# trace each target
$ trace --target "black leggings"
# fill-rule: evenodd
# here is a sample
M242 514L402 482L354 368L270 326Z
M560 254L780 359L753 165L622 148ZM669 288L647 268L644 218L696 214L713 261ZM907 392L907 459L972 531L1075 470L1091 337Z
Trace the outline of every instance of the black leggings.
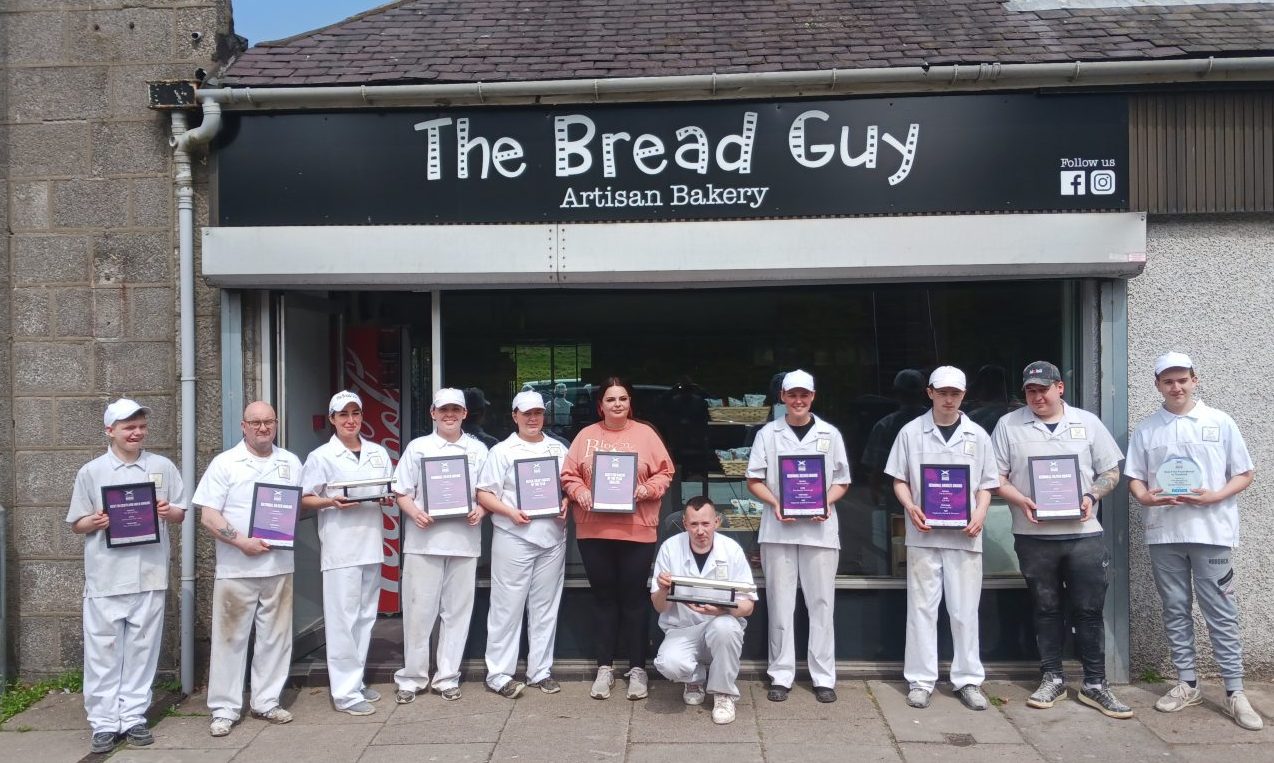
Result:
M651 607L648 580L656 551L656 544L606 539L578 539L577 545L593 593L596 610L594 622L596 636L595 656L599 666L612 665L617 654L628 659L629 667L645 668L649 644L649 614Z

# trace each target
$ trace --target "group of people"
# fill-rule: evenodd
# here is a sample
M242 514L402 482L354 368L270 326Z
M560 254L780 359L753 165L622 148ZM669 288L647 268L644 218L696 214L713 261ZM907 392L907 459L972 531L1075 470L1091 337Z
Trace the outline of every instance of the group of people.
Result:
M664 636L653 666L668 679L683 683L683 700L697 706L714 694L712 720L722 724L733 721L745 626L758 601L746 555L735 541L716 532L721 520L708 497L696 497L683 506L683 531L656 547L661 505L675 469L658 431L633 416L633 387L614 377L599 386L599 421L582 429L569 446L546 434L546 403L538 391L522 391L512 401L513 434L489 447L463 430L467 401L460 389L438 389L430 409L434 430L409 442L396 466L385 448L363 437L362 402L354 392L340 391L329 401L330 440L301 460L274 444L279 419L268 402L254 401L244 410L241 442L212 460L189 500L216 544L208 696L212 736L227 736L240 717L251 637L250 711L270 723L289 723L293 716L280 703L292 649L293 555L248 532L256 484L298 486L301 510L317 512L330 691L334 709L354 715L371 715L382 696L363 679L377 606L382 558L382 507L396 504L401 514L404 665L395 674L395 702L406 705L430 689L444 700L460 700L461 660L472 614L483 519L492 515L491 588L485 655L487 689L511 700L532 686L549 695L562 690L552 673L558 611L564 582L568 517L574 520L578 548L593 596L592 629L597 670L589 695L606 700L616 683L616 661L625 661L626 697L647 697L648 619L652 604ZM1056 366L1040 360L1023 370L1027 406L1002 418L992 436L961 412L966 375L949 365L934 370L926 388L933 407L901 429L885 467L908 517L908 610L905 670L909 705L926 708L938 681L937 609L945 595L955 648L950 678L959 699L975 711L987 708L978 643L982 530L993 491L1012 506L1016 550L1032 599L1042 681L1026 704L1045 709L1065 697L1063 598L1068 605L1084 674L1078 699L1115 718L1133 715L1105 683L1103 606L1109 557L1097 517L1097 505L1119 484L1122 453L1097 416L1063 403L1064 383ZM1147 537L1179 682L1155 707L1168 713L1199 703L1190 603L1197 592L1225 682L1228 710L1244 728L1260 728L1261 720L1245 698L1230 550L1238 540L1237 494L1251 483L1253 464L1232 418L1192 398L1198 377L1188 356L1170 352L1155 363L1155 381L1165 406L1136 429L1126 467L1132 494L1146 510ZM150 408L122 398L104 411L107 451L78 473L66 521L85 538L84 693L94 752L109 752L122 738L139 747L154 741L144 719L157 663L168 574L168 530L185 516L186 489L172 461L144 450ZM747 467L747 489L767 506L758 537L765 576L770 701L785 701L796 677L795 603L800 587L809 615L807 665L818 702L837 701L833 612L839 538L835 505L851 484L848 457L840 431L813 413L815 378L798 369L781 378L783 414L758 431ZM128 546L109 545L102 488L141 482L155 487L158 543ZM1037 456L1077 456L1083 495L1080 519L1043 521L1037 517L1028 464ZM969 521L959 529L929 526L922 508L922 467L933 462L968 467ZM431 516L422 464L441 456L463 459L471 492L467 515ZM636 453L633 512L594 511L593 455ZM532 517L519 506L517 463L528 459L555 460L560 474L560 508ZM795 519L780 509L789 486L780 464L821 456L823 512ZM1182 451L1203 464L1204 486L1181 496L1150 487L1161 461ZM725 582L739 589L731 605L668 600L677 576ZM353 481L383 482L391 490L364 500L337 486ZM529 645L524 682L515 678L524 620Z

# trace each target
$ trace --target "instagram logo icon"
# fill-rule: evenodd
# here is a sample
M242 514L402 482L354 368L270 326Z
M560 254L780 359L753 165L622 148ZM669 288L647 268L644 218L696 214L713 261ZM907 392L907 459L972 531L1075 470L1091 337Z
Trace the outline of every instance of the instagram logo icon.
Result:
M1109 195L1115 193L1116 183L1116 177L1114 171L1108 170L1093 170L1089 176L1089 192L1094 195Z

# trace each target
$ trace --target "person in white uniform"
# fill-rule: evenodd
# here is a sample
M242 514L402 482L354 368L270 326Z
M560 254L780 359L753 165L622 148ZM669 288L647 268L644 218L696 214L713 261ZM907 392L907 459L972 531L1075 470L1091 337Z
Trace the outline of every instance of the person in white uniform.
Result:
M559 607L564 583L566 544L566 498L562 498L558 515L532 518L520 511L514 463L526 459L556 459L558 476L568 448L545 434L545 403L539 392L523 391L514 397L511 408L516 431L492 448L478 479L478 501L492 516L491 586L486 645L487 687L500 695L517 695L521 689L510 689L516 669L524 614L527 622L528 651L525 683L551 695L562 689L551 674Z
M238 445L214 457L199 482L191 502L200 509L201 525L217 540L207 703L212 715L210 732L213 737L227 736L240 717L249 638L255 628L251 669L251 711L257 716L275 724L290 723L293 715L280 705L280 695L288 675L292 648L292 626L294 553L289 549L272 549L264 540L249 537L254 483L264 483L300 486L302 464L294 454L273 444L279 421L272 406L261 400L247 405L241 425L244 438Z
M481 522L486 513L471 494L488 454L488 448L474 437L461 431L466 412L464 394L459 389L443 388L436 392L430 411L435 431L408 443L395 470L393 486L402 515L402 584L404 667L395 673L397 704L411 703L419 693L431 688L446 700L460 700L460 666L471 620L475 592L477 564L481 548ZM471 509L467 515L434 519L427 513L421 469L421 458L462 455L467 462ZM430 673L430 639L436 621L440 621L436 660L432 677Z
M109 753L123 735L133 746L149 746L154 740L144 718L152 697L152 687L160 650L166 593L168 586L169 536L166 523L180 524L184 517L184 487L179 472L169 459L143 450L151 409L129 399L118 399L105 408L104 424L108 447L105 453L82 466L76 476L66 521L75 534L84 536L83 649L83 701L92 734L90 752ZM107 547L108 515L104 512L102 487L146 483L154 484L159 519L157 544Z
M938 609L945 596L954 648L949 677L959 699L972 710L986 710L989 702L979 688L986 677L979 655L979 608L982 580L982 532L993 489L998 488L998 475L990 435L960 411L967 387L965 374L953 366L943 366L932 371L926 391L934 407L902 427L893 444L884 471L893 478L893 490L910 521L906 527L908 600L904 676L909 685L908 704L917 708L927 708L938 678ZM968 479L963 485L969 521L965 527L933 525L922 510L927 482L921 467L966 467Z
M802 590L809 615L808 664L816 697L821 702L835 702L834 584L840 548L836 503L846 492L851 480L847 455L842 435L835 427L810 412L815 398L814 379L809 373L798 369L783 376L781 398L786 415L767 424L755 436L747 469L747 482L750 492L773 509L763 514L759 536L762 562L767 582L767 611L769 626L769 675L772 681L766 696L771 701L785 701L795 678L795 635L794 618L797 586ZM826 516L795 519L781 517L779 456L817 454L825 456Z
M699 578L753 584L751 568L741 547L731 537L716 534L721 521L715 507L705 495L688 500L683 512L684 531L666 540L657 553L652 574L651 599L665 635L654 662L655 668L669 680L683 683L683 702L692 706L704 704L706 692L714 695L713 723L728 724L735 720L735 704L739 697L737 682L747 617L754 612L756 593L739 594L736 608L668 601L673 576Z
M1157 358L1154 368L1156 386L1164 401L1162 408L1138 423L1130 444L1126 468L1131 495L1143 506L1146 537L1154 576L1163 604L1163 621L1179 682L1155 703L1156 710L1173 713L1203 702L1196 670L1196 649L1192 607L1195 596L1207 627L1226 692L1225 709L1242 729L1261 730L1264 722L1246 697L1232 551L1239 541L1238 494L1251 485L1255 466L1241 433L1231 416L1192 398L1199 382L1193 361L1185 353L1169 352ZM1161 484L1158 472L1164 465L1182 475L1175 486Z
M329 419L335 432L329 441L309 454L302 470L303 509L317 512L318 531L321 544L320 565L322 573L325 647L332 701L336 710L358 716L375 713L372 703L381 699L379 692L364 683L364 668L378 608L383 557L383 522L381 505L392 505L392 499L358 500L362 496L382 494L392 478L393 466L387 449L362 437L363 418L361 397L351 391L340 391L329 400ZM331 483L384 478L384 485L352 489L348 496L343 489L331 489Z

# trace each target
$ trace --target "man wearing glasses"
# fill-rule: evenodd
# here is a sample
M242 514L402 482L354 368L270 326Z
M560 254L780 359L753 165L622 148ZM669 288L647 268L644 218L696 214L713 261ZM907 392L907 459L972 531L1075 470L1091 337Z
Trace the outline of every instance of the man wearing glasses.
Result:
M216 540L216 569L213 593L211 650L207 700L212 716L210 732L213 737L227 736L240 717L249 638L255 624L251 684L251 711L257 716L276 725L290 722L293 716L280 705L279 698L288 673L292 648L293 552L271 548L263 539L248 537L254 483L300 486L302 465L295 455L272 444L279 424L273 407L259 400L247 406L242 420L243 441L213 459L200 481L191 501L200 509L201 523Z

